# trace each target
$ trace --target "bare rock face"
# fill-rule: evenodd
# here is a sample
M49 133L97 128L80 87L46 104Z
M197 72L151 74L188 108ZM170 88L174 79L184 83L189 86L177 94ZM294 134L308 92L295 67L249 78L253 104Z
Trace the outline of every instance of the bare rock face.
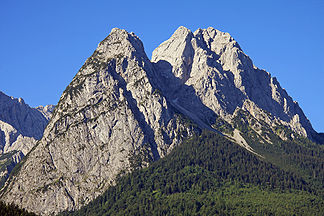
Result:
M0 147L0 154L7 153L14 150L20 151L25 155L27 154L36 143L37 139L33 137L25 136L24 136L17 130L11 125L5 122L0 120L0 138L1 142Z
M44 106L39 106L35 108L42 113L45 118L49 121L51 117L55 107L55 105L48 105Z
M36 139L40 139L42 137L44 129L46 126L48 121L46 119L40 112L35 109L30 107L26 104L22 98L15 99L17 98L10 97L1 92L0 93L0 120L9 124L14 128L21 134L24 136L33 137Z
M269 125L277 121L287 126L298 134L312 138L314 131L310 123L299 106L287 93L280 85L276 79L267 72L254 66L251 60L242 50L238 44L228 33L224 33L212 28L204 29L199 29L193 33L184 27L180 27L170 38L153 51L152 58L161 72L161 76L169 81L171 73L178 78L178 85L174 85L166 87L173 98L179 98L178 102L183 106L189 103L183 95L196 94L203 105L207 107L220 117L230 122L237 107L241 108L249 112L258 119L266 119ZM202 106L195 105L189 107L192 113L199 113ZM201 118L208 119L211 125L215 122L216 117L211 115L207 118L206 113ZM267 112L266 117L260 113L264 111Z
M1 92L0 93L0 158L1 162L0 167L0 189L4 182L8 177L15 165L34 147L36 143L42 136L44 129L48 122L48 119L46 115L33 108L29 107L21 98L17 99L8 96ZM50 109L49 107L47 114L49 117Z
M64 210L76 209L92 200L106 190L113 183L117 175L141 167L147 166L149 162L158 159L166 154L185 137L193 133L194 126L190 127L184 118L174 110L151 80L154 68L144 52L143 43L132 33L128 33L124 30L113 29L107 38L101 42L95 52L86 62L63 93L43 136L35 150L31 152L17 175L13 177L6 189L4 199L8 202L14 202L25 208L40 214L52 214Z
M193 33L181 26L170 39L160 45L153 53L151 62L146 56L142 43L136 35L116 28L99 44L93 55L89 57L62 95L45 130L42 138L19 166L16 173L9 179L1 192L3 200L39 214L52 215L64 210L78 209L105 191L109 186L114 184L117 176L145 166L167 154L185 138L206 129L218 132L221 127L229 131L228 134L250 152L254 151L235 128L233 122L241 112L247 113L255 119L269 126L283 124L299 134L310 137L316 133L296 102L293 102L287 93L269 73L254 66L249 57L245 55L239 45L230 35L211 28L198 30ZM264 125L253 124L256 131Z
M14 150L7 153L4 153L0 155L0 188L4 185L10 174L16 165L17 164L21 161L24 156L24 154L20 151L19 151Z
M29 151L43 135L43 132L48 122L48 118L36 109L29 107L22 98L17 99L6 95L0 91L0 154L15 150L21 151L25 156Z

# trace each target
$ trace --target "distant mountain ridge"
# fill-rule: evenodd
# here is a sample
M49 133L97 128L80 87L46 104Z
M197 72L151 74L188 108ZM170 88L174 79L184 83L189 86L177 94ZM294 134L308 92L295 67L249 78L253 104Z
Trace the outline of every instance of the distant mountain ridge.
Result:
M49 118L47 117L53 108L52 105L45 107L50 107L45 115L45 112L40 112L37 108L32 108L23 101L22 97L17 99L6 95L2 92L0 92L0 112L1 132L2 130L1 136L0 151L4 153L11 150L21 150L25 155L32 148L29 146L19 148L13 148L14 144L17 140L30 139L39 140L42 136L45 128L48 122Z
M288 140L303 137L319 142L321 136L315 131L299 106L270 74L254 66L251 60L242 50L238 44L228 33L224 33L212 28L198 30L193 33L185 27L180 27L173 35L153 52L152 60L147 59L142 42L135 34L116 28L100 43L94 53L85 63L64 91L45 130L42 138L16 170L2 190L2 199L9 203L13 202L22 207L40 214L55 214L61 211L78 209L98 196L115 183L117 176L146 166L170 153L174 147L180 144L186 139L204 130L208 130L222 135L262 158L264 154L248 138L256 140L263 145L271 145L275 140L272 135L277 139Z
M42 112L37 109L33 108L26 104L22 98L16 98L10 97L1 92L0 93L0 159L1 163L0 170L0 178L1 186L10 173L14 166L34 147L36 143L42 136L45 128L50 118L50 114L54 107L53 105L46 106Z

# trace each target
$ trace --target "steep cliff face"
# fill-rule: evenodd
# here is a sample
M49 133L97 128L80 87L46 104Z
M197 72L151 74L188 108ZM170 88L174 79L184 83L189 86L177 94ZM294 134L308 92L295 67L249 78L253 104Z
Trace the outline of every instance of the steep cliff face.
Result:
M14 167L32 148L36 144L37 140L41 138L45 127L47 124L51 109L46 110L48 117L34 108L29 107L21 98L17 99L6 95L0 91L0 188L2 187L4 182L8 177Z
M118 29L113 29L107 38L101 42L95 52L86 62L63 93L43 136L35 150L31 152L18 173L12 180L5 193L5 199L9 202L15 202L24 207L37 213L48 214L56 213L62 210L78 208L106 190L109 185L113 184L117 175L123 172L127 172L135 168L146 166L150 162L164 156L169 151L185 137L191 134L195 128L179 115L161 94L160 90L154 87L154 82L150 82L153 68L144 51L142 43L134 34Z
M202 103L216 114L231 123L235 110L239 108L247 111L259 120L266 121L269 125L276 124L283 124L287 126L298 134L312 138L314 131L310 123L299 106L287 93L280 85L278 81L267 72L254 66L251 60L242 50L239 45L228 33L224 33L212 28L204 29L199 29L193 33L188 29L184 27L180 27L170 38L153 51L152 61L155 62L166 82L171 78L170 74L178 78L177 85L172 85L165 88L174 99L178 99L177 102L184 106L189 103L183 95L189 95L196 94L199 99ZM209 119L208 123L212 125L216 122L216 115L209 115L205 113L202 118ZM196 105L188 107L192 113L197 113L202 107Z
M280 86L276 79L266 72L255 67L249 57L245 55L236 41L227 33L223 33L212 28L200 29L193 33L181 26L170 39L160 45L153 53L151 62L146 56L142 43L137 36L120 29L114 29L98 46L93 55L89 57L62 95L42 138L7 183L2 192L2 199L8 202L13 202L26 209L45 215L54 214L64 210L77 209L99 195L115 182L117 175L147 166L151 162L165 156L185 138L204 129L214 131L225 135L253 153L257 154L244 139L236 126L241 118L249 116L245 122L253 124L253 130L259 133L258 128L270 128L280 125L284 125L300 135L311 137L315 132L300 108Z
M42 137L44 129L47 124L47 120L40 112L35 109L30 107L26 104L22 98L17 99L6 95L0 91L0 120L9 124L18 131L24 136L33 137L36 139L40 139Z
M22 98L15 99L17 98L10 97L1 92L0 93L0 154L5 153L16 150L17 151L21 151L25 156L29 151L42 136L45 128L48 122L50 115L52 105L45 107L49 107L45 110L41 112L35 108L32 108L26 104Z

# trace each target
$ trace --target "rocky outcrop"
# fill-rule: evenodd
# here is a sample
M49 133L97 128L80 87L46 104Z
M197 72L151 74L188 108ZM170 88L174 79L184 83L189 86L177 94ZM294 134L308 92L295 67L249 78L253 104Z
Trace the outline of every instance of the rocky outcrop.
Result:
M15 99L17 98L10 97L1 92L0 93L0 154L7 153L14 150L19 151L26 155L29 151L42 136L45 128L48 122L48 118L50 117L50 113L52 109L52 106L46 106L46 112L45 109L41 112L34 108L29 107L22 98Z
M4 185L10 174L16 165L17 164L21 161L24 156L25 155L21 152L23 151L18 151L14 150L7 153L4 153L0 155L0 188Z
M237 42L227 33L221 32L213 28L203 29L199 29L193 33L188 29L184 27L180 27L170 38L153 51L152 60L156 65L161 76L165 83L173 83L164 88L168 95L172 95L172 98L178 99L178 103L184 106L189 103L190 112L195 113L201 113L202 107L199 103L190 104L191 101L183 95L197 95L202 104L214 112L204 113L201 118L209 120L209 124L214 124L218 116L230 122L233 118L234 111L239 107L249 112L258 119L266 120L269 125L279 121L298 134L312 138L314 131L310 123L299 106L287 93L280 85L278 81L267 72L254 66L251 59L244 53ZM172 75L177 78L173 79ZM189 99L193 96L188 96Z
M153 53L151 62L146 56L142 43L136 35L120 29L114 29L98 46L94 53L84 64L62 95L42 138L17 170L16 174L7 182L2 192L2 199L9 203L13 202L28 210L47 215L55 214L63 210L78 209L103 192L114 183L117 176L145 166L167 154L185 138L204 129L211 130L219 133L223 132L249 151L254 152L237 129L233 128L235 119L240 118L238 113L247 113L252 116L249 120L255 119L270 127L274 124L283 124L302 135L311 136L313 129L297 103L292 101L288 94L270 74L254 66L249 57L245 55L236 41L227 33L223 33L212 28L200 29L193 33L181 26L170 39L160 45ZM259 122L253 125L257 132Z
M34 108L29 107L22 98L15 99L17 98L10 97L1 92L0 93L0 120L9 124L14 128L21 134L28 137L34 137L35 139L39 139L42 137L44 129L46 126L48 121L46 119L39 111Z
M70 210L78 208L102 193L112 184L118 175L140 167L145 167L150 162L164 156L185 137L197 130L190 122L177 112L156 87L153 79L153 67L146 55L141 41L132 33L128 33L124 30L113 29L107 38L101 42L95 52L86 62L63 93L41 140L36 148L28 156L17 175L13 177L5 189L4 199L8 202L14 202L34 212L44 214L52 214L64 210Z
M28 106L21 98L17 99L6 95L0 91L0 189L4 182L8 177L14 167L35 145L38 139L40 139L47 124L50 117L50 113L52 109L52 106L46 106L42 112Z
M42 113L45 118L49 121L51 117L55 107L55 105L48 105L44 106L39 106L35 108Z

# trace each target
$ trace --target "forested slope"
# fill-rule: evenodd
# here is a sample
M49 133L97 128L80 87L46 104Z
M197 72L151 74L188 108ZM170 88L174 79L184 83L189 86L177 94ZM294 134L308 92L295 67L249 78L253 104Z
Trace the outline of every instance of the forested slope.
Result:
M195 136L182 144L166 157L154 163L148 168L135 171L131 174L120 177L116 186L110 188L101 196L77 212L66 212L62 215L213 215L222 214L251 215L324 215L323 191L321 187L293 172L288 172L262 159L215 133L205 131L199 136Z

